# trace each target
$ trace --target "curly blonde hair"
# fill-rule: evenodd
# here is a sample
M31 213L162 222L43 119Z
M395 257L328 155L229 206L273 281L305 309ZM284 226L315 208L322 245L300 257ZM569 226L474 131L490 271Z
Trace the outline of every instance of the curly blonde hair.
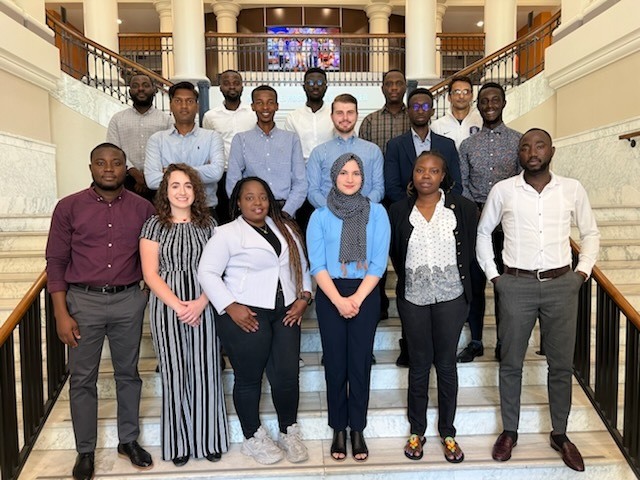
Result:
M211 216L206 205L206 196L203 183L197 171L190 166L184 163L178 163L174 164L170 164L166 169L155 197L154 202L160 222L165 226L171 228L173 224L172 218L171 207L168 198L168 190L169 178L171 174L176 171L181 171L187 175L193 187L194 201L191 207L191 222L199 227L205 227L209 225Z

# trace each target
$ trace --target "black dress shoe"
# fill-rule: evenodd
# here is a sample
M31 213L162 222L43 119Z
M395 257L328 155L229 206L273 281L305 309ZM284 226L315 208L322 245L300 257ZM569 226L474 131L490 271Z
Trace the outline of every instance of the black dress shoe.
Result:
M133 442L118 445L118 453L121 457L125 457L129 459L134 467L138 469L145 470L150 469L153 465L153 463L151 455L139 445L137 441L131 441Z
M190 456L186 455L181 457L177 457L173 459L172 460L175 466L180 467L186 465L189 460Z
M482 343L478 341L471 341L462 351L457 357L457 363L468 363L473 361L476 357L483 356L484 350Z
M501 342L498 341L495 348L495 360L499 362L501 361Z
M216 462L220 461L221 457L222 454L220 452L217 452L213 453L206 455L206 459L211 462Z
M94 452L87 453L82 453L78 454L73 470L72 475L74 480L90 480L93 478L94 470Z

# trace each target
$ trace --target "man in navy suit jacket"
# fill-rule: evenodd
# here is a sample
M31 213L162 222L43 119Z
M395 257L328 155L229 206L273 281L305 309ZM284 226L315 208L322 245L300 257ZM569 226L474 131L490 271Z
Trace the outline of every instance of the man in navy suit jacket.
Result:
M433 107L433 97L431 92L424 88L417 88L411 92L407 100L407 109L411 125L411 129L406 133L391 139L387 144L384 166L385 192L388 200L392 203L405 198L407 185L412 178L413 166L418 155L423 151L437 151L445 157L450 178L453 182L452 192L462 194L462 186L458 152L452 139L430 132L429 123L434 112Z

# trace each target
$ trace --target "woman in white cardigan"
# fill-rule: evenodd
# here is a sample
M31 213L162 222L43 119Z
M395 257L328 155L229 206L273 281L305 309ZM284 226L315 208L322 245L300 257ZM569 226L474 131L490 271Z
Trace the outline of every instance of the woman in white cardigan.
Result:
M234 221L216 228L213 236L204 249L199 266L198 277L204 291L214 307L217 331L234 369L233 399L245 438L240 452L264 464L276 463L285 456L291 462L297 463L308 459L308 452L301 440L297 419L299 392L299 380L300 326L303 314L311 301L311 280L300 231L295 223L283 215L268 185L258 177L247 177L237 182L230 199ZM260 424L259 411L262 380L265 369L270 383L280 431L275 443Z

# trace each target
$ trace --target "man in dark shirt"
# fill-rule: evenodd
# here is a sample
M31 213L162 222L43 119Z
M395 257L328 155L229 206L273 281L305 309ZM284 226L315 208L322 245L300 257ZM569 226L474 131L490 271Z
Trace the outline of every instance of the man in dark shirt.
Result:
M97 429L97 377L104 337L108 336L116 385L118 409L119 454L130 459L135 468L143 469L152 468L152 457L136 443L139 435L139 407L142 382L137 369L144 311L148 295L139 288L142 277L138 249L138 239L143 223L154 214L153 206L146 200L124 189L126 170L126 155L118 146L103 142L91 152L90 170L93 180L92 187L61 199L54 211L46 250L48 287L52 297L58 335L69 348L70 394L71 413L78 454L73 471L73 479L89 479L93 477Z
M519 173L521 168L518 156L521 133L507 127L503 121L503 111L507 103L504 89L498 83L488 82L481 87L478 96L478 109L483 121L482 129L462 142L460 148L460 166L464 196L475 202L482 211L490 190L496 183ZM475 357L483 355L482 335L484 318L486 278L477 262L473 262L471 268L473 296L468 317L472 340L458 356L458 362L471 362ZM504 237L501 227L498 225L493 235L493 243L499 264L498 269L502 273L501 254ZM500 361L500 342L498 338L495 353L496 360ZM496 308L496 323L499 321ZM499 301L495 298L496 306Z

